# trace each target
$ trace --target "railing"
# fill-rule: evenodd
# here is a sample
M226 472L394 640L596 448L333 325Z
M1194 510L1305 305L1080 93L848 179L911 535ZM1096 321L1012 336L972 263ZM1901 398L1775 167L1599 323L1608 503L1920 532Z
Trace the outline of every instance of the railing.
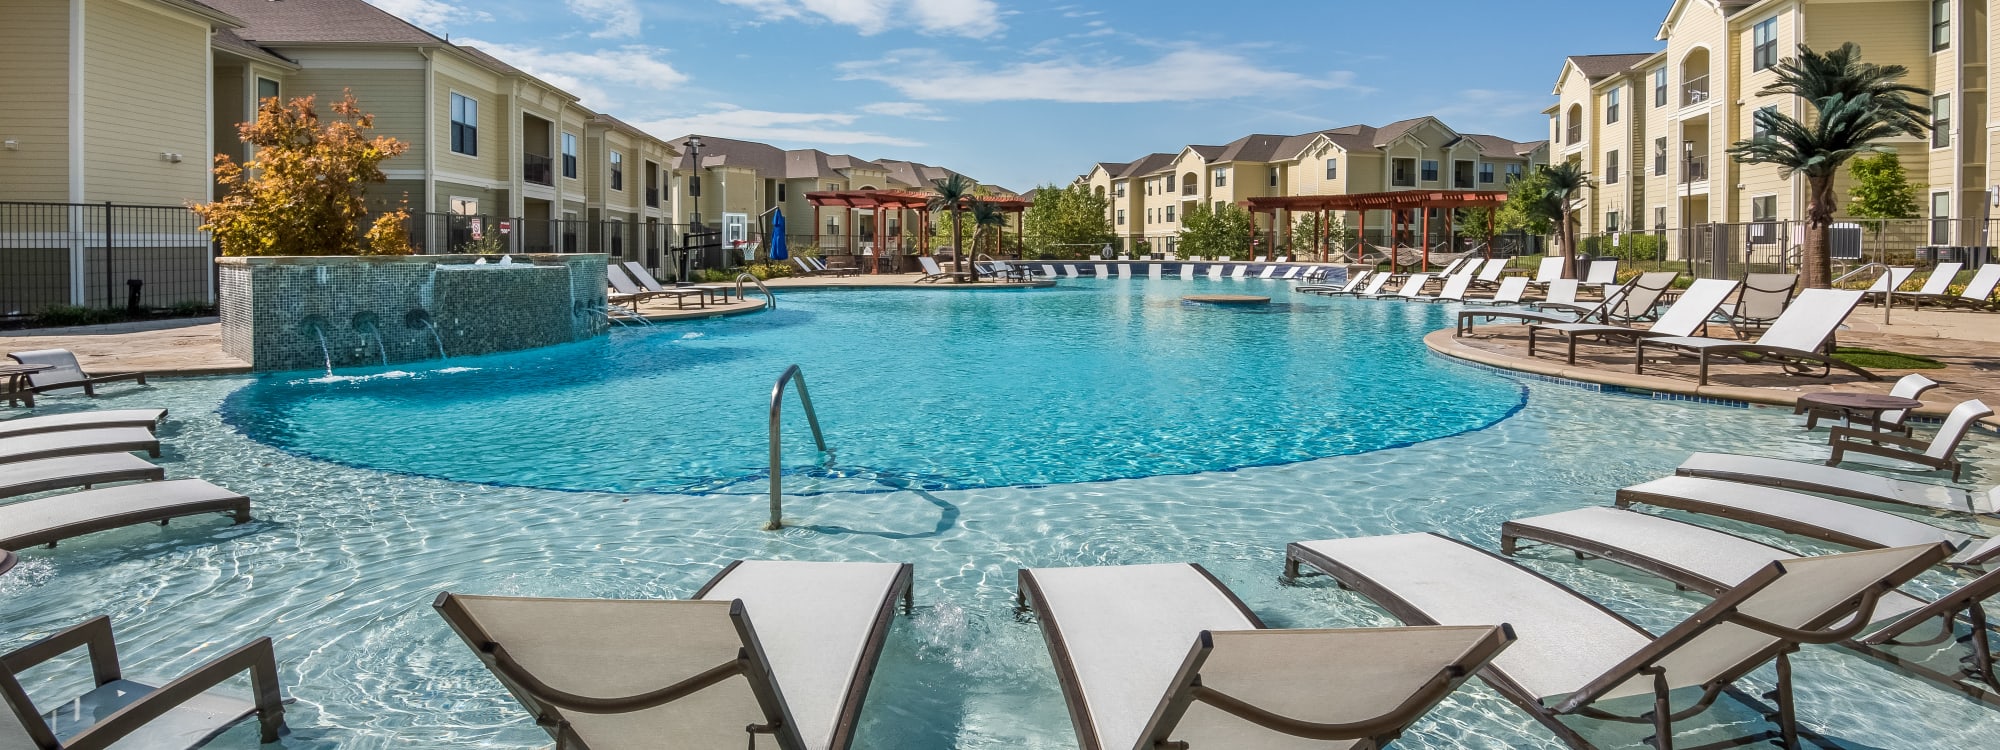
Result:
M1582 127L1580 123L1572 123L1567 126L1566 137L1564 143L1567 145L1574 145L1582 142Z
M648 187L645 192L645 206L657 208L659 205L659 189L656 187Z
M1709 98L1709 77L1706 73L1697 77L1689 79L1683 85L1682 107L1688 107L1707 102Z
M1877 272L1878 277L1887 277L1893 281L1889 267L1881 263L1870 262L1864 264L1833 280L1831 286L1835 288L1842 288L1840 285L1857 276L1866 272L1873 271ZM1886 283L1882 304L1884 314L1883 323L1887 326L1890 322L1890 314L1894 307L1893 300L1896 284L1892 283Z
M806 383L799 366L795 364L788 367L775 383L770 397L768 438L769 442L770 487L769 498L769 520L763 530L773 531L782 529L782 459L781 424L782 398L787 384L796 381L798 394L808 420L818 450L822 453L831 453L827 447L811 401Z
M210 236L202 230L203 220L184 206L0 202L0 319L28 318L62 305L128 309L199 308L214 303L215 266Z
M754 275L743 271L736 276L736 295L739 300L746 300L743 283L747 280L756 286L766 297L766 310L776 309L775 297L768 287Z
M1682 175L1679 181L1683 184L1708 180L1708 157L1705 153L1684 159Z
M1198 195L1198 190L1197 186L1191 184L1184 187L1180 193L1184 196L1194 196Z
M551 157L529 153L523 153L523 177L524 181L547 186L553 185L553 162Z

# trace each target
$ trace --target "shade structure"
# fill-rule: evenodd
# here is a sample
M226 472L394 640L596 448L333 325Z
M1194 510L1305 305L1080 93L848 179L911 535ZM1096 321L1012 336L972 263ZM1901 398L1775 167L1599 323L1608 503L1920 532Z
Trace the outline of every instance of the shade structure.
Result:
M1484 190L1404 190L1359 194L1252 197L1239 203L1253 215L1269 213L1275 231L1280 210L1288 214L1351 211L1359 213L1361 237L1365 238L1368 211L1390 211L1393 226L1402 226L1401 217L1408 212L1419 212L1423 226L1421 236L1429 236L1429 209L1449 209L1479 207L1495 210L1506 202L1508 191ZM1421 241L1424 267L1428 267L1429 248L1427 241ZM1327 237L1323 234L1314 244L1325 253ZM1396 245L1392 228L1392 249ZM1488 232L1492 229L1489 215Z
M779 261L788 259L788 244L786 236L786 222L781 209L773 209L772 230L769 252L769 259L773 261Z

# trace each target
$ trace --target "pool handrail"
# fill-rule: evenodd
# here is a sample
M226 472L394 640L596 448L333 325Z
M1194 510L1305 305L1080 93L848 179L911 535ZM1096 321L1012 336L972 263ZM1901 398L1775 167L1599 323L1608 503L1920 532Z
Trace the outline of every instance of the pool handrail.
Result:
M830 453L826 444L810 398L806 382L799 365L793 364L784 371L774 385L770 398L768 431L770 472L769 485L769 520L764 530L773 531L782 529L782 459L781 426L782 399L787 383L796 382L797 391L818 449L822 453Z
M775 296L762 280L747 272L739 272L735 280L736 284L736 295L739 300L745 300L743 281L747 280L756 286L766 297L766 310L776 309Z

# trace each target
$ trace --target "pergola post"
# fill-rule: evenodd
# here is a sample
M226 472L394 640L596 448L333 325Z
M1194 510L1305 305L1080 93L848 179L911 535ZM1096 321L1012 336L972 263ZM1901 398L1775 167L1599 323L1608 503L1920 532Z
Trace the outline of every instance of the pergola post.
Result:
M1418 244L1420 245L1421 271L1426 273L1430 270L1428 264L1429 246L1428 242L1430 223L1430 209L1426 206L1421 206L1416 210L1420 211Z
M1357 247L1361 250L1361 254L1365 256L1366 248L1365 237L1367 210L1364 208L1358 211L1358 222Z
M816 202L812 206L812 233L815 239L813 244L824 255L825 251L818 239L821 235L821 214L820 207Z

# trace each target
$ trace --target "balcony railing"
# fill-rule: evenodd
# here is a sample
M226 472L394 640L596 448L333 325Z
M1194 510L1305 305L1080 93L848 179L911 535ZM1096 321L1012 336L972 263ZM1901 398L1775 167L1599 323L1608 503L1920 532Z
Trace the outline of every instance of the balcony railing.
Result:
M1705 74L1686 81L1683 88L1682 107L1693 106L1707 102L1709 98L1709 76Z
M1582 128L1580 123L1573 123L1568 126L1564 143L1570 145L1576 144L1582 142Z
M528 182L544 185L553 185L553 163L551 157L527 153L523 157L523 179Z
M645 205L656 209L659 205L659 189L656 187L648 187L645 192Z
M1706 181L1708 177L1708 156L1704 154L1688 158L1684 163L1683 171L1680 182L1685 183Z
M1191 184L1184 187L1180 193L1184 196L1194 196L1198 195L1198 188L1194 185Z

